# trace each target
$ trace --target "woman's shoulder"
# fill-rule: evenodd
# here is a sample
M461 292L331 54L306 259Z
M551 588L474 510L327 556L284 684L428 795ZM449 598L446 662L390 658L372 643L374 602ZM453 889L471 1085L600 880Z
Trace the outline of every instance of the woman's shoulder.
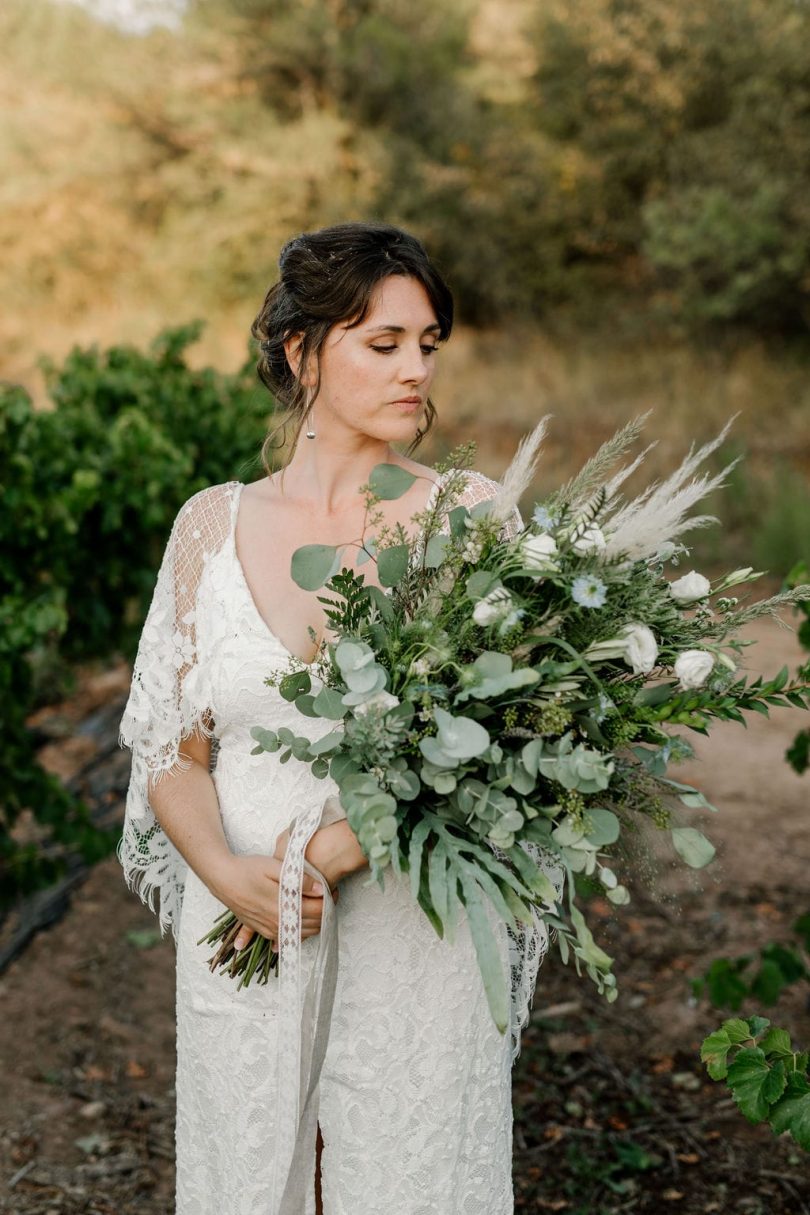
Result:
M230 529L236 497L242 486L239 481L229 481L205 487L194 493L181 506L176 516L173 531L178 541L188 544L196 542L207 548L212 542L221 541Z
M463 488L460 492L460 498L466 504L471 504L492 498L501 488L500 482L475 469L448 469L443 477L448 478L453 473L459 473L463 475Z

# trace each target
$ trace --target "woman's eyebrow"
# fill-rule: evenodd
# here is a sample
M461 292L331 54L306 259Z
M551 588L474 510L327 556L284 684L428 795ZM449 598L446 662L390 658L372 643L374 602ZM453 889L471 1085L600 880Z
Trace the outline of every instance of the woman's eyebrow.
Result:
M383 324L372 328L367 331L371 333L384 331L387 332L396 332L401 333L406 331L405 327L393 324ZM422 332L423 333L434 331L440 331L441 327L439 323L434 323L425 327Z

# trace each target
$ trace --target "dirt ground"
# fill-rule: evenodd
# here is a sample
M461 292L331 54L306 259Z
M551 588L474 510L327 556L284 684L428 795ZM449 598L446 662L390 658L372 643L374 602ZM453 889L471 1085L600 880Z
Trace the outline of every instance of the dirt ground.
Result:
M810 1211L809 1159L790 1140L746 1123L722 1088L707 1079L698 1059L700 1040L728 1015L690 997L689 982L715 957L751 952L771 940L789 941L792 921L810 908L807 876L810 853L808 781L791 772L783 753L803 720L797 710L773 709L769 719L751 713L747 732L735 724L717 725L709 742L693 735L698 757L672 774L699 786L720 811L693 817L718 846L718 857L694 882L668 875L663 884L676 899L660 902L638 888L630 906L615 912L605 903L590 901L599 940L615 957L621 996L610 1007L552 951L542 966L532 1018L514 1074L516 1211L592 1215L654 1211L795 1215ZM154 916L126 889L114 856L97 866L74 894L68 914L37 937L0 978L0 1065L4 1082L0 1131L0 1210L21 1215L85 1212L107 1215L162 1215L173 1210L174 951L170 939L159 940ZM765 620L746 630L759 643L745 652L748 669L773 674L785 663L793 672L803 657L793 632ZM743 1016L760 1010L810 1047L807 984L796 984L773 1010L743 1006Z

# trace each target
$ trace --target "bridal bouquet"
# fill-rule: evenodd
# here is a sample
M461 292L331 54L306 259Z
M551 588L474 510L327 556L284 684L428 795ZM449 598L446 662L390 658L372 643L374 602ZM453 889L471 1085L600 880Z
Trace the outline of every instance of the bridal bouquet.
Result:
M682 823L682 807L714 810L699 791L668 776L669 765L694 753L683 730L706 734L713 719L743 722L746 709L767 714L769 704L810 708L810 684L789 680L787 667L772 679L747 681L737 661L746 644L736 633L749 620L810 597L810 586L800 586L744 607L729 591L762 575L747 567L711 581L696 570L667 577L689 552L680 537L714 519L687 514L697 501L723 483L724 474L693 476L700 462L723 441L728 429L685 459L669 478L625 502L618 491L647 453L612 471L641 431L646 414L614 434L569 482L533 508L522 532L504 539L502 528L531 479L547 420L523 440L494 498L471 507L452 506L467 473L452 462L472 458L469 443L443 461L441 486L417 539L367 540L362 558L376 560L380 587L365 584L364 574L340 566L340 548L311 544L295 551L291 573L301 587L332 593L321 598L334 636L319 667L322 686L313 694L311 667L273 674L266 680L307 717L327 718L335 726L314 742L288 729L253 728L257 749L310 764L314 775L335 780L343 810L381 886L386 868L407 876L412 893L440 936L452 940L461 906L466 912L493 1017L502 1030L507 1022L508 993L490 913L514 928L539 916L555 938L564 962L572 958L610 1002L618 995L611 957L597 944L577 899L574 875L581 874L614 905L630 901L617 861L624 840L646 822L669 833L675 856L696 869L711 861L714 847L701 831ZM367 491L374 500L398 498L414 477L394 464L373 469ZM259 937L234 962L267 971L270 944ZM235 922L225 916L218 932L221 940Z

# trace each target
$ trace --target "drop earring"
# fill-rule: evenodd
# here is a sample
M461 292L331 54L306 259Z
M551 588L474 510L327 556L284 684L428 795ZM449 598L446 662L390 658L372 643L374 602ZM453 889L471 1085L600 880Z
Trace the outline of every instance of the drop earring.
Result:
M309 427L306 431L306 437L309 439L315 439L315 431L311 428L313 423L309 422ZM310 399L308 394L307 418L309 418L311 414L311 406L309 402Z

